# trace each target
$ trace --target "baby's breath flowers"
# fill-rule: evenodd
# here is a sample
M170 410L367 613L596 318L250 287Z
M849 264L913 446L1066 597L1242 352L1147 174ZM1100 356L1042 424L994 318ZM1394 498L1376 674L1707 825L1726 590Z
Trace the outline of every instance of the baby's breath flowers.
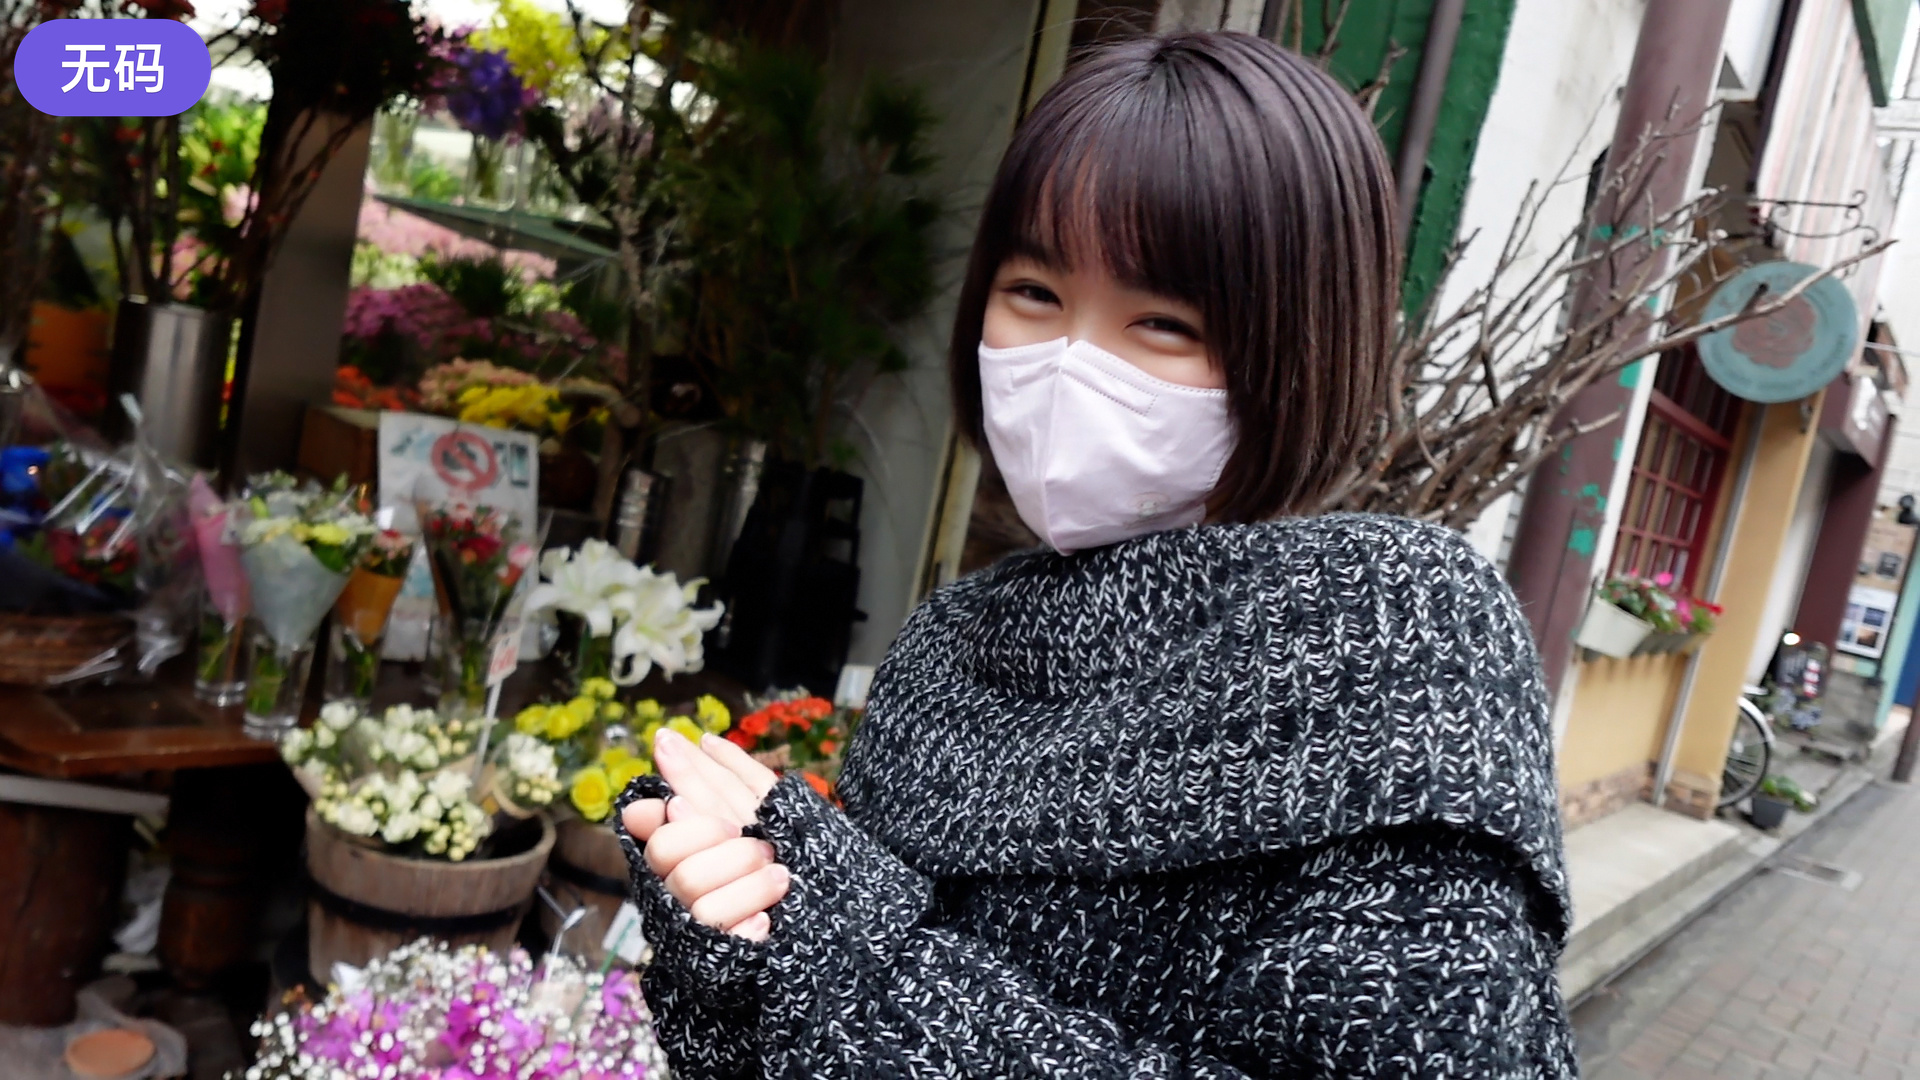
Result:
M310 1004L295 1000L289 1009L252 1025L261 1050L243 1080L665 1080L667 1069L636 974L622 970L593 974L564 956L554 955L538 966L520 949L502 956L472 945L455 950L422 940L369 964L351 986L333 988L324 1000Z

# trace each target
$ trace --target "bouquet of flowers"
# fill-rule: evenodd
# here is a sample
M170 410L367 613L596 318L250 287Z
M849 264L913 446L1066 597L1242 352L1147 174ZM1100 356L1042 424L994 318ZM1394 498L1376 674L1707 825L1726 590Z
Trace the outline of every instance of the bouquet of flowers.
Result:
M329 491L312 484L296 485L285 475L269 475L252 484L253 494L235 505L242 561L251 590L253 631L245 704L248 729L271 738L297 723L318 627L345 588L352 570L371 544L377 530L370 518L359 512L342 482Z
M402 705L373 716L347 701L326 704L311 729L292 728L279 740L282 755L313 798L313 809L321 821L351 836L378 843L399 854L462 861L479 853L492 832L496 812L523 819L552 804L562 789L559 766L552 746L514 733L494 743L485 725Z
M705 733L724 734L733 722L728 708L709 694L672 713L655 699L644 700L630 706L615 699L615 684L604 678L589 679L578 696L566 702L528 706L514 717L514 735L549 746L566 785L572 809L588 822L602 822L610 815L613 800L634 778L654 772L652 757L653 737L664 727L696 741Z
M543 555L540 569L546 581L534 589L528 600L529 614L559 613L568 616L573 686L577 691L593 679L610 679L616 686L633 686L642 680L657 666L669 676L700 670L704 664L704 634L718 624L724 608L717 604L704 608L694 607L703 581L680 584L674 575L637 566L604 541L588 540L578 550L556 549Z
M317 1004L291 998L289 1008L255 1024L251 1032L262 1041L259 1056L244 1074L245 1080L335 1080L348 1077L403 1077L409 1080L476 1080L491 1077L531 1080L665 1080L668 1071L664 1054L656 1041L637 973L618 969L596 974L555 951L538 966L520 949L502 956L473 945L454 950L422 939L369 964Z
M195 475L190 491L189 509L204 582L196 664L195 693L200 698L223 708L239 701L246 685L240 656L245 618L250 608L250 591L241 558L237 535L230 526L231 512L228 504L214 492L204 476Z
M334 607L334 620L329 637L328 700L350 700L364 707L370 703L378 677L381 645L389 615L405 581L414 550L414 539L393 530L383 530L375 534L358 564L354 567Z
M533 561L539 538L527 538L518 524L495 508L458 506L436 509L421 507L419 512L440 614L435 633L444 635L444 667L440 706L443 712L469 719L484 713L491 648L509 616L515 614L522 576Z
M795 690L778 693L754 702L755 709L740 719L724 736L769 766L779 770L799 769L806 780L825 796L832 796L832 783L838 776L841 756L859 717L853 710L839 708L826 699Z

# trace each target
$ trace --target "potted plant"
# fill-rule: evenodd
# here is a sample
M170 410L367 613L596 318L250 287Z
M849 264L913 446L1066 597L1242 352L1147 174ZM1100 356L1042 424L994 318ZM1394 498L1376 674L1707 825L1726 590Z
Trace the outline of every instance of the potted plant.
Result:
M554 827L540 812L562 792L558 763L551 745L504 727L498 739L488 725L401 705L370 715L348 701L327 704L311 728L296 728L282 736L280 752L313 800L307 815L307 866L310 877L309 946L311 971L324 983L337 962L357 966L423 934L455 944L478 943L502 950L512 943L554 843Z
M1593 596L1576 636L1576 644L1585 650L1616 659L1630 658L1656 629L1649 616L1659 610L1651 583L1642 578L1617 575L1606 580Z
M1779 827L1784 821L1788 811L1796 809L1804 813L1813 810L1818 801L1790 777L1775 774L1767 777L1753 797L1750 820L1758 829L1771 830Z
M894 329L920 313L934 292L930 235L939 208L917 189L932 163L923 146L932 120L916 91L883 83L870 84L849 111L835 106L819 63L795 53L744 48L697 71L698 89L713 102L714 116L684 154L669 150L662 164L666 196L677 205L689 270L670 295L669 312L688 357L714 391L729 427L765 465L739 474L753 479L755 495L723 568L721 591L732 609L718 644L721 666L756 690L795 685L828 692L844 662L855 610L861 481L845 471L858 453L848 434L859 402L875 380L907 369Z

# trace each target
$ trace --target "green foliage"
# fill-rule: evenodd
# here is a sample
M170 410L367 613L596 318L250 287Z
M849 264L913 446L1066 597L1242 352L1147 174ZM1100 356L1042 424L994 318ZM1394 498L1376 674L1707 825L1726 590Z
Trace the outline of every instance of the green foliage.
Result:
M432 201L449 202L462 193L464 182L461 177L439 161L424 154L414 153L408 159L405 186L410 197Z
M1793 803L1800 812L1811 812L1817 805L1817 800L1792 778L1779 774L1767 776L1758 790L1761 794Z
M781 457L808 465L845 464L853 449L838 433L840 418L876 375L901 372L908 361L893 337L898 324L919 314L934 292L929 234L940 210L917 186L933 164L924 140L932 118L917 91L881 81L868 85L850 107L830 97L820 63L801 53L747 48L702 70L700 88L712 102L712 116L683 153L670 153L663 161L664 183L676 207L690 271L671 308L690 349L738 430L766 440Z
M561 308L575 315L593 336L603 342L614 342L620 339L625 318L625 307L620 301L601 296L592 279L583 279L568 284L560 292L558 303Z
M427 281L440 287L472 317L486 319L500 318L520 311L526 289L523 277L497 254L483 258L461 257L448 258L431 256L420 259L420 275Z

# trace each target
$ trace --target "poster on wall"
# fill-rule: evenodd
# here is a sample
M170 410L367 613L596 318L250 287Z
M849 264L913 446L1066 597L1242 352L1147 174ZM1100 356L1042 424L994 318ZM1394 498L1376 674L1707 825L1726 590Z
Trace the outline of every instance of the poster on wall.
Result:
M1838 650L1863 658L1878 659L1884 651L1899 596L1896 592L1882 588L1857 584L1852 587L1836 646Z
M413 413L382 412L378 435L378 473L380 506L393 512L394 528L413 535L420 533L415 500L431 504L457 501L499 508L531 532L537 519L538 441L532 434L458 423L450 419ZM395 602L382 653L387 660L416 661L424 659L435 602L431 575L423 547L418 547L400 596Z

